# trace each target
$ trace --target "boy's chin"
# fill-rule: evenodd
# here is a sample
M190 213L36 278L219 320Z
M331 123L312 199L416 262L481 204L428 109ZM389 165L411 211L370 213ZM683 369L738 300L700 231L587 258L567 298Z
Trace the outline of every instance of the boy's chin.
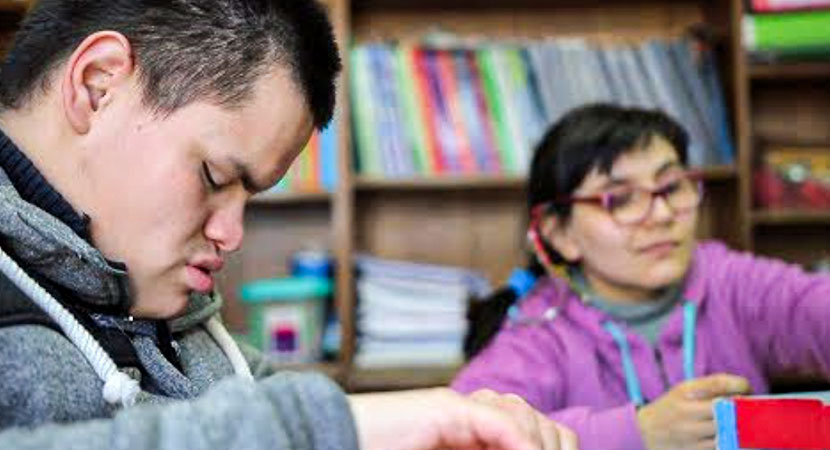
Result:
M159 296L149 302L144 302L138 301L136 306L131 309L131 313L134 317L139 318L161 320L167 320L174 319L184 314L187 309L189 297L187 294L169 295L165 300L161 300L162 296Z

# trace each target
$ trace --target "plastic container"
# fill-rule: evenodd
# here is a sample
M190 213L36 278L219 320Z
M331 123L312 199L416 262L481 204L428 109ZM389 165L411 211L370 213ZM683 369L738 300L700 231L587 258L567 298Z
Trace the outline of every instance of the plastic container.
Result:
M249 306L248 322L249 328L249 339L251 343L280 362L289 363L305 363L319 361L322 355L321 342L325 317L325 299L332 293L332 284L330 280L316 277L290 277L284 278L260 280L243 285L240 290L240 296L243 302Z

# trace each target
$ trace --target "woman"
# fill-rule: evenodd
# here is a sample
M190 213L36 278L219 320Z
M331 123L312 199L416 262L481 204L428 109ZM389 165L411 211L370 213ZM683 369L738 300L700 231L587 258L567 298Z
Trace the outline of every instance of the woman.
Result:
M463 393L484 387L520 395L537 408L576 431L584 449L714 448L715 429L710 405L715 397L768 391L768 380L776 375L795 372L828 378L830 374L830 351L823 344L830 339L830 276L807 274L797 266L733 251L716 242L697 243L694 236L702 193L701 174L686 169L687 133L663 113L604 105L590 105L569 113L547 133L535 152L529 181L530 237L536 259L546 273L525 294L493 340L457 377L452 386Z

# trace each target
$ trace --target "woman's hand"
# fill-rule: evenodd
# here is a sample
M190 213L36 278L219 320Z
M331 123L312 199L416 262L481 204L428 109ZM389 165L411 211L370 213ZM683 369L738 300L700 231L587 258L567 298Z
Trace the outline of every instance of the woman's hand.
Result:
M648 450L679 449L714 449L716 430L713 413L713 401L719 397L725 397L750 393L750 386L746 378L725 374L718 374L687 381L678 385L653 402L639 409L637 416L640 429Z

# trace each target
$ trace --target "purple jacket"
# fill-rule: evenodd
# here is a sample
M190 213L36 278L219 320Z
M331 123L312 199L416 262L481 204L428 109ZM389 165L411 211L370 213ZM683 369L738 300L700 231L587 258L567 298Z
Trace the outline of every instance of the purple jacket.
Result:
M547 278L538 283L521 303L522 317L542 317L551 306L557 309L555 319L523 325L505 325L491 343L459 373L451 386L458 391L469 392L482 388L517 394L553 419L570 427L578 434L582 449L644 449L636 420L635 409L628 396L619 347L602 324L610 319L606 314L583 303L563 279ZM731 250L719 243L709 242L698 245L684 288L684 298L697 306L694 371L696 377L719 373L729 373L747 377L755 393L768 393L768 379L777 374L792 373L818 374L830 378L830 276L805 273L800 267ZM683 307L676 307L662 328L655 351L646 341L623 326L644 397L650 401L667 391L666 379L672 386L684 380L682 351Z

